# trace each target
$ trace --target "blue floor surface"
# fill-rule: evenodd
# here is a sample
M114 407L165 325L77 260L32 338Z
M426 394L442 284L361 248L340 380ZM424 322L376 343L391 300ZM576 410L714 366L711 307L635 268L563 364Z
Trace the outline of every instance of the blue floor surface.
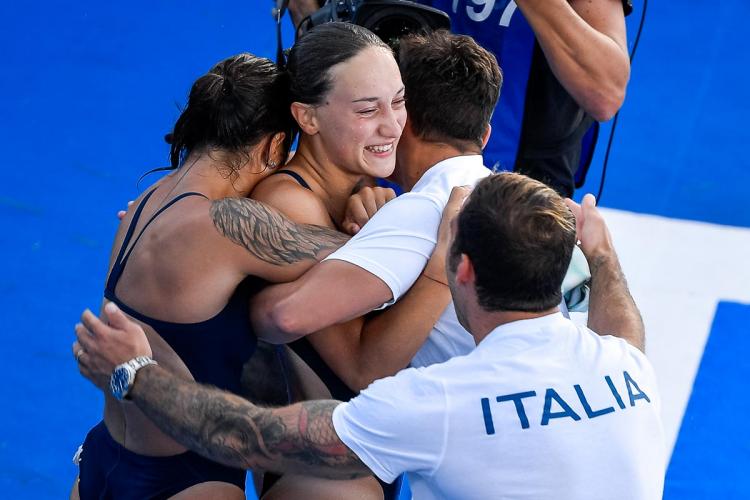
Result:
M0 296L2 300L2 356L0 392L0 496L8 498L60 498L66 495L76 471L70 460L88 428L100 419L101 395L78 375L70 350L73 326L83 307L98 308L118 209L139 193L138 177L148 169L167 164L168 149L162 138L175 120L192 81L221 58L245 50L272 57L276 48L269 1L192 3L175 1L115 3L82 0L74 2L9 3L2 4L0 103L3 182L0 186ZM747 207L750 164L745 153L750 137L743 123L748 112L745 25L750 15L750 4L743 0L716 1L652 2L609 165L603 205L626 210L750 228L750 211ZM708 498L709 480L685 467L693 455L676 456L667 484L668 498ZM706 401L691 403L688 412L710 410L711 398L724 397L726 425L743 425L730 417L748 413L738 381L732 394L712 390L699 378L695 394ZM603 148L600 144L585 191L597 190ZM737 336L749 316L722 305L716 324L742 317ZM694 437L695 445L681 436L677 446L705 446L710 437ZM745 478L737 495L750 498L750 487ZM739 359L707 358L706 362L735 362ZM746 470L747 456L735 455L728 460L744 460ZM734 468L721 477L733 478Z

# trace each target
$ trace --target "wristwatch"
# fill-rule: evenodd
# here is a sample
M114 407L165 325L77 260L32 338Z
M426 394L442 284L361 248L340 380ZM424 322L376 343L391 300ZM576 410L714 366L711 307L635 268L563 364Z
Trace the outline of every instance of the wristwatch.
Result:
M113 396L119 400L127 399L127 396L134 383L137 371L145 366L153 364L159 364L154 360L147 356L139 356L115 367L110 378L110 390Z

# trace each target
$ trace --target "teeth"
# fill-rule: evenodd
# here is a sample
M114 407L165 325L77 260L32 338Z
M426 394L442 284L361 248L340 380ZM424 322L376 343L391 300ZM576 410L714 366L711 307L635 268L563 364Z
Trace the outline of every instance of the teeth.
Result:
M384 153L390 151L392 148L393 144L386 144L388 145L371 146L367 146L365 149L369 150L376 153Z

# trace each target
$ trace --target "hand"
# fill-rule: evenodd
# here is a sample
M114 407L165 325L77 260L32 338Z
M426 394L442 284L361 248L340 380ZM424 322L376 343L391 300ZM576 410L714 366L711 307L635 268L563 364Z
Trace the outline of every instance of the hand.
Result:
M152 356L152 351L147 338L141 326L128 318L115 304L110 302L105 305L103 314L106 322L97 317L88 309L81 315L81 322L75 326L77 341L73 343L72 350L77 360L80 373L103 391L107 391L110 377L115 367L138 356Z
M603 218L596 206L596 199L591 193L584 196L581 205L570 199L565 199L565 203L573 213L576 219L576 230L577 236L581 243L581 248L589 263L594 257L610 255L614 253L614 246L609 231Z
M356 234L373 215L385 204L396 197L395 191L390 188L364 186L350 197L347 203L341 227L346 233L352 235Z
M129 201L127 204L127 209L118 211L117 214L118 219L120 220L124 219L125 216L131 207L133 205L134 201Z
M444 208L441 221L438 232L437 244L427 265L423 273L433 280L445 283L447 282L445 271L446 257L452 241L452 223L472 189L470 186L459 186L452 189L448 202Z

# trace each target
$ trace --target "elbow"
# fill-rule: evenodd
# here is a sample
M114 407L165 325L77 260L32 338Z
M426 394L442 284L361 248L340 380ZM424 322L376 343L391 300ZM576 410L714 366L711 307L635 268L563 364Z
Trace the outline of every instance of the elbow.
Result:
M268 312L268 321L273 330L277 332L279 337L274 343L288 343L312 332L305 328L305 325L299 308L296 308L289 304L285 300L281 300L272 306Z
M593 118L597 121L602 122L610 120L620 109L625 100L627 87L629 79L629 65L626 70L620 77L610 79L608 83L599 85L591 90L588 97L581 105L584 110Z
M613 118L615 114L620 110L625 98L625 85L620 86L614 86L605 93L599 93L588 101L585 106L582 106L587 113L594 119L599 122L605 122Z

